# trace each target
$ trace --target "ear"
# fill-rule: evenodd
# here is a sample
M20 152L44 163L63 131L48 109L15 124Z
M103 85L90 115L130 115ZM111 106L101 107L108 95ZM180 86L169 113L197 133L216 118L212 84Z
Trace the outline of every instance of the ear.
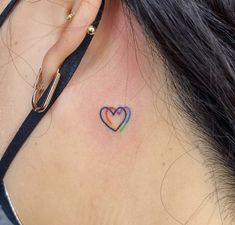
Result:
M71 11L74 15L72 19L68 21L63 32L61 34L58 40L48 51L45 56L43 60L42 67L42 76L45 84L49 84L51 79L65 59L80 45L84 38L87 32L88 28L94 20L97 14L101 4L102 0L75 0L73 5Z

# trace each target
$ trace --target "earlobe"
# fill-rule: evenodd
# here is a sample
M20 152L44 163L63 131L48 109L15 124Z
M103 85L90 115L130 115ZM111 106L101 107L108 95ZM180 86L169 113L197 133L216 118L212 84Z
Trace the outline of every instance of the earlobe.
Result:
M45 56L43 60L42 67L42 79L44 79L44 82L47 86L55 73L66 58L80 45L88 31L89 27L93 22L97 14L102 1L103 0L75 0L72 8L70 14L70 19L67 23L57 42L49 49ZM90 34L95 34L92 31ZM95 30L92 28L93 31Z

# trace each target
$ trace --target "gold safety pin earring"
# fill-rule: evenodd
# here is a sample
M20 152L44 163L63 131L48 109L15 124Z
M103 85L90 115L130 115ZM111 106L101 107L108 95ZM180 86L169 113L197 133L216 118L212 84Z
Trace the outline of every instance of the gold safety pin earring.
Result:
M55 91L61 76L59 69L58 69L56 74L50 87L49 93L41 106L38 106L38 102L42 95L45 89L42 83L42 69L40 69L39 73L36 79L34 86L34 91L32 99L32 106L34 111L40 113L44 112L47 108L49 105Z

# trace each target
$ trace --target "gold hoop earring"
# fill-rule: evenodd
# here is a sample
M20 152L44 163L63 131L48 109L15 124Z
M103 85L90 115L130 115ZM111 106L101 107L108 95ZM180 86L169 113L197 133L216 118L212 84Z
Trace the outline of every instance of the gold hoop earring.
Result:
M34 85L34 91L32 99L32 106L34 111L40 113L44 112L47 108L49 105L55 91L61 76L59 69L58 69L56 74L50 86L50 89L45 100L44 101L41 106L38 106L38 103L45 89L44 88L43 82L42 79L42 69L40 69Z

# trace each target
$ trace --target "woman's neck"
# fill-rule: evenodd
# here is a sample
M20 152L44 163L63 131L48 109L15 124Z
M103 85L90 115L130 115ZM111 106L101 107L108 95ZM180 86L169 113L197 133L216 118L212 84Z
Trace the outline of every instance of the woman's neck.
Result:
M167 82L167 71L161 59L155 54L151 54L149 44L144 37L143 32L132 17L132 27L117 0L107 5L101 25L97 31L94 41L85 56L73 79L47 116L36 129L32 136L16 158L5 179L13 203L22 221L25 221L25 224L83 224L83 225L117 224L127 225L127 224L143 225L153 224L162 225L188 224L207 224L205 221L211 221L211 224L219 224L219 207L217 205L213 187L210 182L206 182L208 169L204 168L204 161L199 152L200 149L186 119L179 116L180 112L174 105L171 96L174 94ZM42 25L36 34L32 26L25 27L24 10L29 14L40 5L41 12L37 12L42 20L49 17L54 18L59 13L53 9L49 13L44 11L45 2L34 4L22 3L21 10L16 10L12 21L17 21L18 26L23 26L31 34L37 35L38 32L49 29ZM106 117L99 113L103 107L130 107L131 117L122 133L120 130L115 132L109 127L106 120L109 119L122 123L121 119L116 119L118 112L106 111ZM19 100L23 106L17 118L14 119L14 126L6 121L10 121L10 116L0 117L4 129L14 131L30 107L26 106L30 101L24 101L21 99L12 100L13 109ZM18 77L8 77L0 84L1 89L9 83L17 86L16 92L1 95L6 99L18 96L19 87L16 84ZM37 45L22 56L31 66L40 61L37 52ZM26 49L27 44L20 41L20 37L14 33L14 40L21 48ZM38 40L38 46L44 50L51 44L48 38L43 48ZM15 64L11 61L8 65L16 76L18 71L13 70ZM31 99L31 89L25 92L26 99ZM1 62L7 61L7 57L1 53ZM17 52L17 46L11 46L11 49ZM11 110L6 103L4 111ZM10 135L5 136L5 144ZM5 72L2 70L0 72L2 77ZM8 49L1 44L1 48ZM40 23L36 19L35 24Z

